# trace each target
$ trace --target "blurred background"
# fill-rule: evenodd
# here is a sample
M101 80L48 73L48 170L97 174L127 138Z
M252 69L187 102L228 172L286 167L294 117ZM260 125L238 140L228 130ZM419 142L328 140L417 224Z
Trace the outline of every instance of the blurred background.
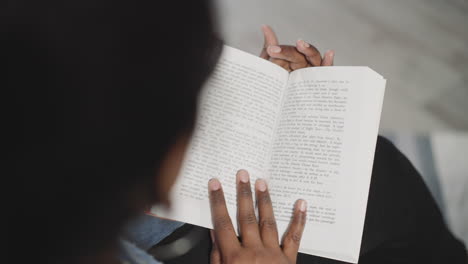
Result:
M254 54L259 54L264 41L260 30L261 24L268 24L275 30L282 44L294 44L297 39L301 38L315 45L322 53L329 49L336 50L335 65L347 66L355 65L371 67L388 79L380 128L381 133L391 139L410 159L422 174L454 233L468 245L468 2L464 0L391 0L356 0L352 1L330 0L218 0L218 19L227 44Z

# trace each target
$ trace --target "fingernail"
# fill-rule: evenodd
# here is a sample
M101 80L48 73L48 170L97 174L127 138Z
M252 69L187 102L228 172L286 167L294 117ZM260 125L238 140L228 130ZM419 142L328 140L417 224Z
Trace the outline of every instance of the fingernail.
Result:
M328 50L326 53L329 55L327 56L334 57L335 53L335 51L333 50Z
M266 181L263 179L257 179L256 183L256 187L259 191L263 192L266 191L267 187Z
M239 170L237 173L238 180L243 183L248 183L249 181L249 176L246 170Z
M213 191L216 191L220 189L221 187L221 185L218 179L212 178L214 179L210 179L209 184L208 182L209 190Z
M273 53L277 53L281 52L281 48L278 46L270 46L269 45L268 50Z
M298 201L299 204L298 205L299 210L302 212L306 212L307 208L307 203L306 201L301 199L301 200Z
M310 44L301 39L298 40L298 41L300 45L306 48L310 47Z

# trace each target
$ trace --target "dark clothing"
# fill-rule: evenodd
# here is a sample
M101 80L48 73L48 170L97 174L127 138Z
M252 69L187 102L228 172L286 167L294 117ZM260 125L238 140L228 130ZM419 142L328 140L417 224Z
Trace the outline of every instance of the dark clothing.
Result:
M374 162L368 203L359 263L377 263L381 264L392 263L437 263L466 264L467 257L464 245L454 237L448 229L436 204L420 175L408 160L393 144L383 137L379 137L377 144ZM185 255L164 263L209 263L210 240L207 236L200 244ZM343 262L303 254L299 254L297 263L345 263Z

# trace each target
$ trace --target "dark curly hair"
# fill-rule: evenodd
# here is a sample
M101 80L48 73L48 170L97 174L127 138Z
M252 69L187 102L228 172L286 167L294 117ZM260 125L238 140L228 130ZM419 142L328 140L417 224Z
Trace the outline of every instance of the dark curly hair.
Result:
M91 0L55 1L7 1L1 12L0 62L7 71L2 73L0 87L12 95L8 97L9 121L3 125L11 134L7 141L14 141L14 148L7 153L14 171L13 193L8 202L8 259L26 263L28 258L33 258L35 263L73 263L78 257L96 254L115 242L124 223L145 205L156 202L155 183L157 169L170 148L180 136L190 134L194 124L197 96L204 81L211 71L219 52L219 44L215 36L215 28L209 1L108 1Z

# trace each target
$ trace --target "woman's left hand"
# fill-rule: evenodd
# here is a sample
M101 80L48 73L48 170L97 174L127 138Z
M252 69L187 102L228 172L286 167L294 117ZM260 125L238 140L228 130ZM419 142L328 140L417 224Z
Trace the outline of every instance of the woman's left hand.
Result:
M307 206L305 200L298 200L295 204L291 221L289 227L280 244L276 222L271 201L266 182L261 179L257 180L255 184L255 194L258 207L258 213L259 217L258 222L255 214L249 174L244 170L239 170L236 178L237 186L237 220L239 228L240 241L237 236L228 213L221 183L216 179L209 180L209 193L212 219L214 228L212 232L213 247L211 255L211 264L218 264L292 264L296 263L299 247L306 220L306 210Z
M277 37L271 27L264 25L262 29L264 36L264 45L260 57L268 60L282 67L290 72L299 69L307 67L324 66L332 66L334 58L334 50L329 50L323 55L323 58L317 48L310 44L302 40L297 40L296 46L286 45L279 45Z

